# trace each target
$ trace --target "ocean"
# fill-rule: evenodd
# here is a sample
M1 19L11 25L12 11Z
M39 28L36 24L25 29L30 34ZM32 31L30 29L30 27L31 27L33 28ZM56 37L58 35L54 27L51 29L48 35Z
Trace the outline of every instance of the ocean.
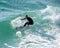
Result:
M58 0L48 0L50 1L46 0L0 0L0 48L60 48L60 1ZM27 15L33 19L34 23L34 24L25 29L24 29L20 31L15 29L15 27L18 25L13 24L14 27L13 28L11 22L16 19L20 17L24 18L26 15ZM19 24L20 25L19 21L17 24ZM16 20L15 22L17 22Z

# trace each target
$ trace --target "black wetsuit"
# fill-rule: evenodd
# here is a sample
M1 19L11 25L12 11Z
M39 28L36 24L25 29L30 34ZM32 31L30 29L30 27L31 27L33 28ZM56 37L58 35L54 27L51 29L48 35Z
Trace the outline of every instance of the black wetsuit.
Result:
M25 23L24 26L25 27L27 25L33 25L33 21L32 18L29 17L25 18L29 21Z

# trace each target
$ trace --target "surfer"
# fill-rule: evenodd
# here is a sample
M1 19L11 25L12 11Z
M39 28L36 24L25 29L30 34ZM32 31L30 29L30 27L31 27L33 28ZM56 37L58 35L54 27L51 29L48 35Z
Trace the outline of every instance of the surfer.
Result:
M29 18L27 14L25 17L26 18L20 19L23 20L27 19L27 21L24 25L25 28L26 25L30 26L28 25L33 25L34 23L32 18L30 16Z

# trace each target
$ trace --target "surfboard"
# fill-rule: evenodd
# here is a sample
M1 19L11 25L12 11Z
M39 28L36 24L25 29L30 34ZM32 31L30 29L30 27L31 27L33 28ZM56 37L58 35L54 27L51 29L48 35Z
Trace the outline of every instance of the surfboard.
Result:
M16 30L20 31L24 29L24 27L22 26L18 27L16 27Z

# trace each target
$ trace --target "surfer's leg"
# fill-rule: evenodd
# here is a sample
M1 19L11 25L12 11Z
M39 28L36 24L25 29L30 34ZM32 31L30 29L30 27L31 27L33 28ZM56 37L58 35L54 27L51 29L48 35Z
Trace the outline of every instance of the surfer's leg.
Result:
M26 25L30 25L29 24L27 21L24 25L25 28Z

